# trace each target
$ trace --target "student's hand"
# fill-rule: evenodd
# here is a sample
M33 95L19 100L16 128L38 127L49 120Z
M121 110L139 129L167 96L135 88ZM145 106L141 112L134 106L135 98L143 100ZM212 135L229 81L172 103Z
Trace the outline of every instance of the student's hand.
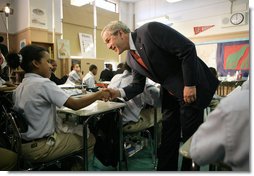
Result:
M184 102L187 103L194 103L192 102L196 101L196 86L186 86L185 85L183 94L184 96Z
M112 99L110 100L114 99L118 97L121 97L120 91L118 89L106 88L105 90L109 91L111 95L110 99Z

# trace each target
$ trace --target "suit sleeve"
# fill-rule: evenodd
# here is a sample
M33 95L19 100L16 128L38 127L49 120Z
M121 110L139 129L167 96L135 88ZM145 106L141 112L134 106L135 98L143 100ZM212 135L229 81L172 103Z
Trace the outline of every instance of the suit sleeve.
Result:
M146 77L133 70L133 79L132 83L128 85L129 86L123 88L124 92L125 90L126 98L124 99L128 100L132 99L134 97L139 94L143 92L145 85L146 81Z
M196 52L195 46L191 41L181 34L175 30L163 24L155 22L149 24L148 29L147 36L151 37L150 38L158 47L167 52L169 52L170 55L175 56L171 59L179 59L182 63L182 69L184 81L184 85L187 86L194 86L196 85L197 73L196 75L197 65L197 60L198 58Z

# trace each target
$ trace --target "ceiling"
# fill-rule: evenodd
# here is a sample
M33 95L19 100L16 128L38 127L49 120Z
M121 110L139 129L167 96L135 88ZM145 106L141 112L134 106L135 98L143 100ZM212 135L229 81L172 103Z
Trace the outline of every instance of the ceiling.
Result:
M122 2L137 2L139 0L119 0Z

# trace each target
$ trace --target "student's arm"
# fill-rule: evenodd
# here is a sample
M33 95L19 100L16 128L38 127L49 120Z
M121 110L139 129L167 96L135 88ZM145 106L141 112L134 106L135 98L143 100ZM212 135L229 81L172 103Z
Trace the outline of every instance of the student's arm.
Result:
M16 87L16 85L10 82L5 82L4 84L8 86L9 87Z
M110 94L108 91L102 90L103 91L99 91L89 95L83 96L85 97L77 98L69 97L65 103L64 106L68 107L69 108L74 110L78 110L87 106L91 104L97 100L102 99L106 100L107 102L108 98L109 100Z

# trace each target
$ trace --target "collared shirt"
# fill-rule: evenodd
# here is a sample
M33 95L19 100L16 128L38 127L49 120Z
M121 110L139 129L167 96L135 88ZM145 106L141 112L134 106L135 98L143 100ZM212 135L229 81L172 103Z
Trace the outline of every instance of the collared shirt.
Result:
M142 96L138 95L137 96L130 100L126 102L125 102L127 106L125 108L122 114L123 118L122 120L124 124L130 121L137 122L139 119L139 115L142 108L144 104L141 99L141 97ZM118 74L113 77L109 85L108 84L108 88L122 88L128 85L132 82L133 77L131 73L126 70L121 74Z
M124 124L130 121L136 122L138 121L140 117L140 113L142 109L145 104L149 104L153 106L158 106L160 101L160 97L159 88L156 87L149 82L147 81L146 85L144 89L144 92L136 96L130 100L125 102L127 106L126 105L122 114L123 118L123 124ZM128 85L132 82L133 77L131 73L126 70L121 74L118 74L113 77L109 85L107 86L110 88L122 88Z
M241 88L235 90L221 101L214 111L207 117L207 121L202 124L197 131L193 135L190 149L190 153L191 157L197 164L202 165L222 161L231 167L233 171L250 171L249 165L250 145L250 106L249 99L250 95L249 88L249 83L250 82L246 81Z
M82 81L83 85L84 84L89 88L95 88L96 87L95 82L95 76L90 70L85 76Z
M74 84L78 82L81 82L81 79L78 73L74 70L72 70L69 74L69 76L66 82L66 84Z
M13 96L15 104L14 105L14 109L19 113L23 114L28 123L28 131L22 134L22 138L26 140L31 140L45 137L50 135L55 132L56 124L55 125L56 117L56 107L62 107L69 97L70 95L67 94L62 90L53 82L46 78L40 76L40 75L32 73L26 73L22 82L17 88Z

